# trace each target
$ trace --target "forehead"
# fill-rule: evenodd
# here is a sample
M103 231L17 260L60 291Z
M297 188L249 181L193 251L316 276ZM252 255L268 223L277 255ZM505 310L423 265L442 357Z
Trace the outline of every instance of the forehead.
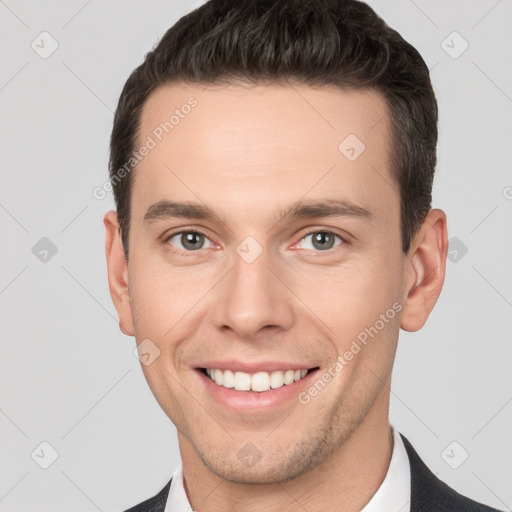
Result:
M374 145L379 141L387 145L388 119L386 102L381 94L373 89L344 91L334 87L313 87L297 84L291 85L252 85L243 83L228 85L210 85L177 83L158 87L145 102L141 116L140 135L152 134L157 140L172 133L176 143L197 141L203 143L202 155L207 156L208 142L228 136L235 144L241 142L245 145L271 142L293 144L309 139L310 143L302 149L306 151L322 138L325 146L333 146L336 151L339 142L350 133L356 134L363 142ZM378 123L380 128L373 132Z
M157 202L172 195L180 199L213 199L220 189L230 192L229 199L233 205L243 206L258 198L270 201L281 197L284 205L305 195L325 195L335 190L361 202L372 202L376 193L396 204L397 194L389 168L390 141L389 118L385 99L375 90L342 91L333 87L315 88L303 85L250 85L244 84L211 86L177 83L159 87L149 96L142 110L139 134L139 146L147 145L152 147L136 167L133 194L143 203Z

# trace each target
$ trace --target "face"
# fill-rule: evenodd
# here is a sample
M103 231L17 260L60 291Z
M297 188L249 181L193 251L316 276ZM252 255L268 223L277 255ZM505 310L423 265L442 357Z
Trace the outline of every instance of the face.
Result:
M134 172L128 263L122 262L119 237L112 239L118 250L118 269L125 265L126 297L115 299L123 332L134 335L146 361L142 366L146 379L162 408L177 427L182 456L199 463L218 476L233 482L262 483L288 480L313 469L338 450L358 426L387 421L390 376L403 309L411 283L411 263L401 251L399 195L390 170L390 127L385 101L376 91L343 92L329 88L236 85L208 87L175 83L158 89L149 97L142 112L139 142L151 147ZM212 380L203 369L214 369L213 377L231 389ZM164 124L175 113L171 128Z

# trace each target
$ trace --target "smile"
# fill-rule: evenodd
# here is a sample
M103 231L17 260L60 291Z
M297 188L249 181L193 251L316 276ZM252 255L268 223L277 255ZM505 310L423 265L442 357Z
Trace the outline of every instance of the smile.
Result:
M218 385L228 389L234 389L238 391L248 391L263 392L289 385L304 378L308 374L308 369L286 370L279 370L270 372L262 371L251 374L246 372L205 368L200 369Z

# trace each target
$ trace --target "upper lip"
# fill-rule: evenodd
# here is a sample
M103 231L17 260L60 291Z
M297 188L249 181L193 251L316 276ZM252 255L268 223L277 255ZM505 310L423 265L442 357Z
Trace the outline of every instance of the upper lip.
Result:
M297 363L273 361L261 362L251 362L237 361L233 360L229 361L214 361L202 362L195 367L200 368L204 368L237 371L248 373L255 373L263 371L269 372L281 370L289 370L312 369L317 367L307 363Z

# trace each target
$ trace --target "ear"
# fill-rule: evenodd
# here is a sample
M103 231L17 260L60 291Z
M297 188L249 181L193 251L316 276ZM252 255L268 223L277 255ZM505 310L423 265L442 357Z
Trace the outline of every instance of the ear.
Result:
M447 222L445 213L439 209L434 209L429 212L420 229L414 238L407 256L406 283L401 321L401 327L407 331L416 331L422 328L435 305L441 292L444 281L448 246Z
M125 335L134 336L134 332L133 321L128 288L128 265L123 248L116 211L110 211L105 214L103 222L106 230L106 246L105 244L108 273L109 288L111 296L119 317L119 328Z

